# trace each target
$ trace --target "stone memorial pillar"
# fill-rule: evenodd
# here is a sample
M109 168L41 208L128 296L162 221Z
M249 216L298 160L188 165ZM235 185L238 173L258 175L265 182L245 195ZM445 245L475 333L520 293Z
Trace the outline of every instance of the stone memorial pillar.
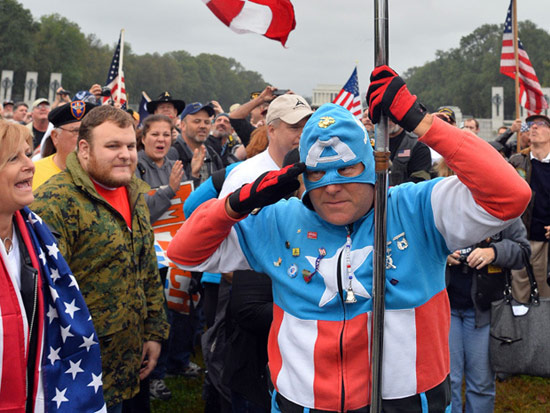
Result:
M62 73L51 73L50 75L50 79L48 93L48 99L50 103L53 103L56 97L56 93L57 89L61 86L62 77Z
M36 92L38 85L37 81L38 73L36 72L27 72L26 75L25 85L24 98L23 100L27 103L30 109L33 102L36 98Z
M13 79L14 72L11 70L2 70L0 81L0 99L2 103L5 100L12 100L12 88L14 84Z
M492 112L491 121L492 129L496 130L503 125L504 121L504 91L503 87L491 87L491 94Z

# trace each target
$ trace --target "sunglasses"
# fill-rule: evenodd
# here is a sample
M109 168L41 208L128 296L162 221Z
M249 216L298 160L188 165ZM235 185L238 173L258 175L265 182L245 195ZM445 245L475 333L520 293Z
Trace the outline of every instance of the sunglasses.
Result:
M534 125L536 125L538 127L544 126L545 127L550 127L550 125L545 121L529 121L531 122L527 122L528 129L529 128L530 128Z

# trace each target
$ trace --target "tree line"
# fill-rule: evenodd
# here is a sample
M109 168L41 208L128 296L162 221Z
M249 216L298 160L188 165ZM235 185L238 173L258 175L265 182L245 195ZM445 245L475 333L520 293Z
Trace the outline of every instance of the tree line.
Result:
M62 86L73 93L87 89L94 83L105 84L115 45L105 45L93 34L83 34L78 25L57 14L42 16L38 21L34 20L31 12L15 0L0 0L0 70L14 70L14 85L12 96L14 100L23 98L26 71L38 71L37 97L48 96L50 72L62 72ZM232 103L248 101L250 92L264 89L267 84L259 73L247 70L235 59L205 53L194 56L183 50L160 54L156 53L140 55L133 53L130 44L125 43L124 63L125 84L130 104L138 104L141 99L141 91L146 91L153 99L167 89L176 98L183 98L186 102L218 100L226 110Z

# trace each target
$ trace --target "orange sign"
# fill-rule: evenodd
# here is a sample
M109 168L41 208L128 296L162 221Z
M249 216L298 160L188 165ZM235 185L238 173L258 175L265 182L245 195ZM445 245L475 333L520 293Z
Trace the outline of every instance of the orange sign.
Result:
M192 181L186 181L181 184L180 188L171 201L171 205L157 221L152 225L155 235L155 241L162 249L164 253L165 261L168 265L168 270L165 291L168 307L183 314L190 314L191 298L196 306L200 299L200 294L193 294L192 297L188 294L188 290L191 279L191 273L178 267L166 258L166 251L170 242L185 220L183 205L185 201L193 189L193 185ZM148 194L153 195L157 189L152 189Z

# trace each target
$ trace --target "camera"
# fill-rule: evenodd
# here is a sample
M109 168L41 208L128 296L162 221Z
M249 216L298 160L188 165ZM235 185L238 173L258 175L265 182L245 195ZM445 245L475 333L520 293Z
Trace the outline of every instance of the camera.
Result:
M101 92L100 96L102 96L106 97L111 96L111 88L105 86L101 88Z
M273 95L276 96L280 96L285 94L290 91L287 89L278 89L274 91L273 90Z
M458 261L460 261L462 263L466 263L467 257L469 256L473 249L473 247L467 247L469 248L464 248L459 250L459 254Z

